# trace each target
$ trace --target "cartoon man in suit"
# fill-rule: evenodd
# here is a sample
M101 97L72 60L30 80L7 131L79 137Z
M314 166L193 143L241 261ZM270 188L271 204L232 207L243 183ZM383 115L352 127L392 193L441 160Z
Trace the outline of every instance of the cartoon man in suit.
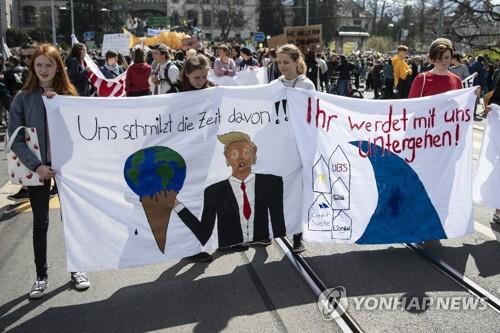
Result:
M268 174L260 174L252 173L252 165L256 163L256 156L257 148L248 135L240 132L231 132L218 136L219 141L224 144L224 153L227 163L232 169L232 175L227 179L209 186L204 190L204 206L200 222L183 204L176 200L174 208L180 218L204 246L212 234L216 218L217 222L219 248L269 239L269 222L271 222L273 237L286 236L286 231L283 210L283 182L282 177Z

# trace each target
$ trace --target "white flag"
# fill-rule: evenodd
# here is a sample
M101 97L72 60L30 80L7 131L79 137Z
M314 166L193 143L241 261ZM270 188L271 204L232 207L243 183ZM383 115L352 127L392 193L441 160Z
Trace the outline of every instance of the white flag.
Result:
M473 190L473 197L475 202L484 204L494 208L500 208L500 120L500 106L493 104L487 118L487 123L484 131L480 154L478 161L478 168L475 176Z

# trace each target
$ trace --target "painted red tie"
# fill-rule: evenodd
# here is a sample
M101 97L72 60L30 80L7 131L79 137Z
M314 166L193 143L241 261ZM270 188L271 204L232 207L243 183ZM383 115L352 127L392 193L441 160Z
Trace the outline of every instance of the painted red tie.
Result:
M246 186L244 182L242 180L241 186L242 187L240 187L243 192L243 214L246 219L249 220L251 215L251 209L247 194L246 193Z

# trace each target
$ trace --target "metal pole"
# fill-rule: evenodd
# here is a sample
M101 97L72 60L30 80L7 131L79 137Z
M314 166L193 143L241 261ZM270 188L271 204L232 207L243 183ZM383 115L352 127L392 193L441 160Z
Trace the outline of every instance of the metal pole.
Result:
M211 36L212 42L214 39L214 0L211 0Z
M71 32L74 36L75 33L74 22L74 13L73 0L70 0L70 6L71 22Z
M0 38L3 39L5 38L5 32L3 26L4 19L7 24L6 19L6 15L4 12L4 7L5 9L4 2L2 1L0 1Z
M440 0L439 5L438 28L437 26L437 37L441 37L443 36L444 12L444 0Z
M53 44L55 45L57 44L56 35L55 17L54 0L51 0L51 9L52 27L52 34Z
M309 0L306 0L306 26L310 25L309 24Z

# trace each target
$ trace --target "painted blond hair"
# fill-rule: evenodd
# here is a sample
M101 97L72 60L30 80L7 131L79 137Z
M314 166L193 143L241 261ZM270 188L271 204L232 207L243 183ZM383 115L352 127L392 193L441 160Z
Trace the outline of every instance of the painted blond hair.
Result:
M248 134L242 132L232 131L234 132L230 132L220 135L217 136L218 140L223 144L224 144L224 154L226 153L228 148L232 143L241 142L245 142L247 143L254 149L255 153L257 152L257 147ZM255 165L256 161L256 154L255 157L253 162Z

